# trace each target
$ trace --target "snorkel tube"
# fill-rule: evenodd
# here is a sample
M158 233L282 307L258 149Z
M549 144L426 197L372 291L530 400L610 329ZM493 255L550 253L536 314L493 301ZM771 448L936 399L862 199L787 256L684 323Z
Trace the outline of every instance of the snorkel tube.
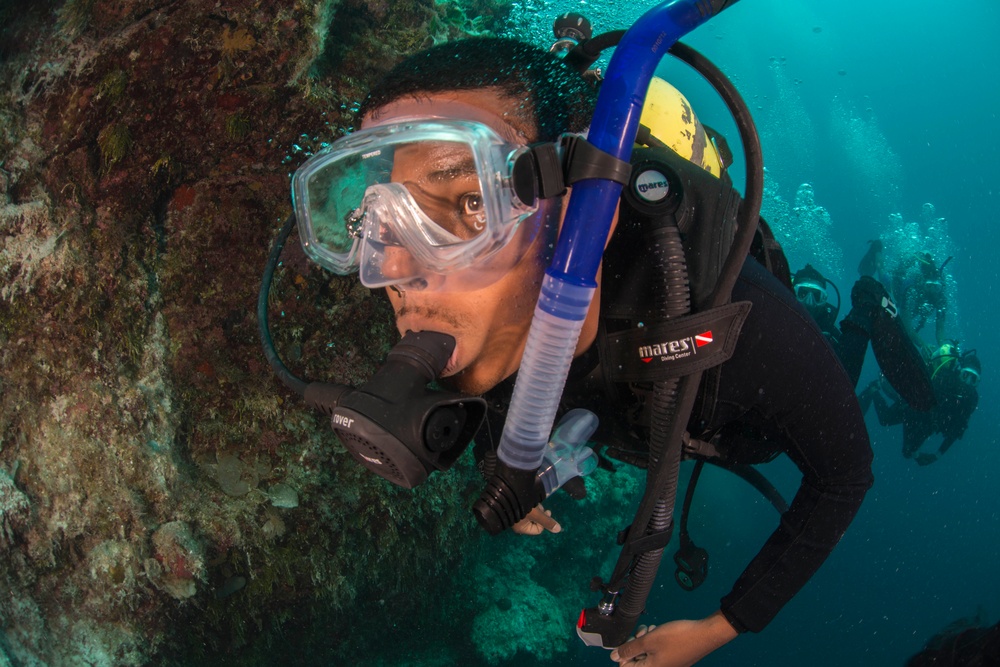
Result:
M612 180L596 178L576 183L553 261L544 279L498 453L497 472L473 509L479 521L493 534L520 520L539 500L526 483L542 455L585 318L596 287L595 279L622 187ZM623 36L611 60L600 94L588 139L594 146L620 160L629 161L647 89L661 57L668 51L694 67L712 83L734 115L743 142L747 168L745 195L737 216L736 234L705 307L716 308L727 303L757 227L763 189L763 171L759 140L747 107L734 89L716 84L726 77L694 51L674 42L735 2L678 0L651 9ZM577 630L584 643L611 648L624 643L643 609L672 530L682 439L701 378L701 370L681 378L654 382L653 428L646 491L630 528L621 535L622 551L610 581L596 584L603 594L599 605L582 611ZM690 310L684 261L678 234L675 227L657 251L663 274L658 300L667 318L684 316Z
M478 521L493 535L521 520L539 501L534 485L535 472L541 464L576 346L596 288L596 276L622 189L622 183L598 178L576 182L552 261L541 288L499 448L497 471L473 508ZM600 91L587 140L595 147L626 163L630 158L648 86L663 55L681 37L733 3L726 0L676 0L649 10L626 32L614 52Z

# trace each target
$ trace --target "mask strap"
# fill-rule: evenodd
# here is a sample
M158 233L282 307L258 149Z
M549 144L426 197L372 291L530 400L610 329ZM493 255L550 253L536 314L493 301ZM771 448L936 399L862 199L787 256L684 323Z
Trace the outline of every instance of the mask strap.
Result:
M544 142L530 145L516 156L512 172L512 184L516 195L524 204L532 206L538 198L544 199L564 195L568 186L585 179L607 179L624 185L628 184L632 165L598 148L579 135L567 134L562 136L558 144L551 142Z

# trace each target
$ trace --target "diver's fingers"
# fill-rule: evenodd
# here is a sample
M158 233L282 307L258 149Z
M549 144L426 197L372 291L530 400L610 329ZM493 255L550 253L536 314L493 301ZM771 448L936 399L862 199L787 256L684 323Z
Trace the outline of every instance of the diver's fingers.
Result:
M546 511L540 505L532 509L526 517L514 525L512 529L515 533L525 535L537 535L546 530L550 532L557 533L561 531L561 527L559 523L551 517L551 513Z
M512 531L517 534L533 536L534 535L538 535L542 533L543 529L540 525L526 518L519 522L518 522L512 526Z
M641 625L637 627L635 634L628 639L625 644L613 650L610 657L613 661L617 661L622 665L629 665L638 664L646 660L648 656L645 652L636 649L641 644L628 645L644 636L655 629L655 625Z
M561 525L551 515L551 511L545 509L539 504L528 513L528 518L537 523L545 530L550 532L557 533L561 531Z

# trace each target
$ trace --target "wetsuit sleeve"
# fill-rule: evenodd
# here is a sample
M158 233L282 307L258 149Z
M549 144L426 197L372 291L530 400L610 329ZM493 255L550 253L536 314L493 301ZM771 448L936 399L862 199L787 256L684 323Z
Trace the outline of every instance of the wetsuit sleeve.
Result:
M804 477L789 508L782 516L778 526L723 599L720 610L737 630L761 631L813 575L841 540L872 483L871 467L872 455L865 423L850 380L821 332L770 276L748 263L734 292L733 300L750 300L754 304L732 359L723 365L718 407L713 420L749 423L773 440L795 463Z

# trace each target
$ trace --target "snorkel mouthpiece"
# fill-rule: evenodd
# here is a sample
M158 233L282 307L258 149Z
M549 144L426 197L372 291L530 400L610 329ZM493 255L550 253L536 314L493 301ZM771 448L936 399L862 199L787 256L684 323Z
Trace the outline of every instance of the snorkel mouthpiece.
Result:
M352 456L366 468L395 484L410 489L425 481L431 471L449 469L471 441L485 417L487 403L482 399L428 387L443 371L455 347L454 338L441 332L408 332L389 353L384 365L366 384L357 389L340 389L334 399L331 413L331 426Z

